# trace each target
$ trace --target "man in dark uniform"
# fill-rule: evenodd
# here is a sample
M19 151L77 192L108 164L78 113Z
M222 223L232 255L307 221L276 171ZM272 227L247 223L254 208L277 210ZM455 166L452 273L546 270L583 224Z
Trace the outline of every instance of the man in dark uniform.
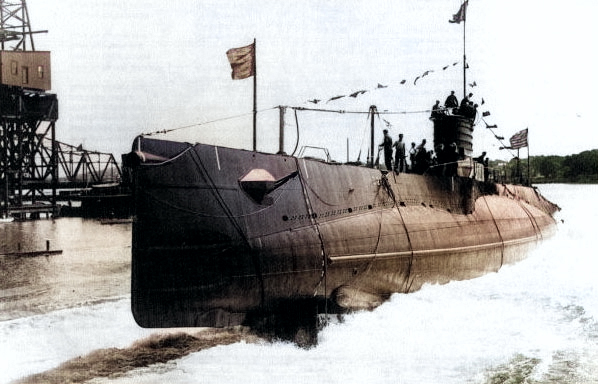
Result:
M473 158L474 161L481 164L484 164L484 160L486 156L486 152L484 150L480 156Z
M437 102L433 105L431 114L430 119L433 119L438 117L443 114L443 110L441 108L439 99L435 101Z
M451 93L447 98L445 102L445 107L448 109L458 108L459 104L457 97L455 95L455 91L451 91Z
M394 169L395 173L405 172L405 161L406 155L405 144L403 141L403 134L402 133L398 135L399 139L392 146L396 148L395 151L395 160Z
M388 133L388 132L387 128L383 130L384 136L383 142L378 146L383 148L384 152L384 156L386 168L389 172L392 170L392 149L393 143L392 139Z

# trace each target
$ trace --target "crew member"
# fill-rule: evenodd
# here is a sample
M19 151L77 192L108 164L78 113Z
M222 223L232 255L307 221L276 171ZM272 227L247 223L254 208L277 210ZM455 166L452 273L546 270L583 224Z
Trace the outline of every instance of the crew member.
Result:
M410 163L410 169L412 173L415 168L415 158L417 150L416 151L416 146L415 142L411 142L411 147L409 151Z
M394 169L395 173L405 172L405 163L406 153L405 144L403 141L403 135L402 133L398 135L398 140L392 145L395 149L395 158Z
M430 118L432 119L442 115L442 112L439 99L435 101L437 102L433 105L431 114Z
M383 148L384 152L385 166L388 171L392 170L392 149L393 143L392 139L388 133L388 129L384 129L383 132L384 133L384 137L383 142L378 146L382 148Z
M481 164L484 164L484 161L486 154L485 150L480 156L473 158L474 161Z
M458 165L458 161L460 157L457 145L453 141L450 145L446 152L446 159L447 165L444 170L446 170L445 175L451 177L457 175Z
M451 93L447 98L445 102L445 106L448 110L449 109L457 108L459 105L457 97L455 95L455 91L451 91Z
M415 160L416 167L415 172L421 174L423 174L427 169L429 165L429 155L427 150L425 147L426 143L426 139L423 139L420 145L418 145L416 149Z

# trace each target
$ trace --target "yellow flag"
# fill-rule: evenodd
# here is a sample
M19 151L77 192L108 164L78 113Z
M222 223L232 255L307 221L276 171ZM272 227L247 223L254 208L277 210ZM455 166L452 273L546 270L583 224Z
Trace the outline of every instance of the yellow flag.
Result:
M233 80L244 79L255 75L255 68L254 64L255 58L255 43L247 46L229 49L226 53L232 69L231 75Z

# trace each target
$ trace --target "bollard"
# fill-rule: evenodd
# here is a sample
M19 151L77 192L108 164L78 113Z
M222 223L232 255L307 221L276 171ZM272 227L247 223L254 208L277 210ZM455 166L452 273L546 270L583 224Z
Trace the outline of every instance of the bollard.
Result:
M50 249L50 241L48 238L46 241L46 251L49 251Z

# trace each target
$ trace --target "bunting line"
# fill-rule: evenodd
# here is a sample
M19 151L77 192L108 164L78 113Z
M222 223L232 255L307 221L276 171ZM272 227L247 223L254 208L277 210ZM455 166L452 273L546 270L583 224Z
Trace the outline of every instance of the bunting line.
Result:
M341 94L325 99L317 98L313 98L305 101L314 104L318 104L323 102L327 104L330 102L345 98L346 97L358 98L360 96L373 91L387 88L391 85L387 84L377 83L376 87L369 89L364 89L352 92L352 93L340 95ZM413 81L413 85L417 85L418 81L422 80L425 76L426 77L437 71L430 69L425 71L420 75L416 76ZM458 65L461 61L457 61L450 64L443 66L440 70L444 71L451 67ZM408 79L402 79L397 85L403 85L407 84ZM478 84L474 81L468 84L471 88L478 86ZM484 100L482 98L482 104L484 104ZM466 67L469 68L468 64Z

